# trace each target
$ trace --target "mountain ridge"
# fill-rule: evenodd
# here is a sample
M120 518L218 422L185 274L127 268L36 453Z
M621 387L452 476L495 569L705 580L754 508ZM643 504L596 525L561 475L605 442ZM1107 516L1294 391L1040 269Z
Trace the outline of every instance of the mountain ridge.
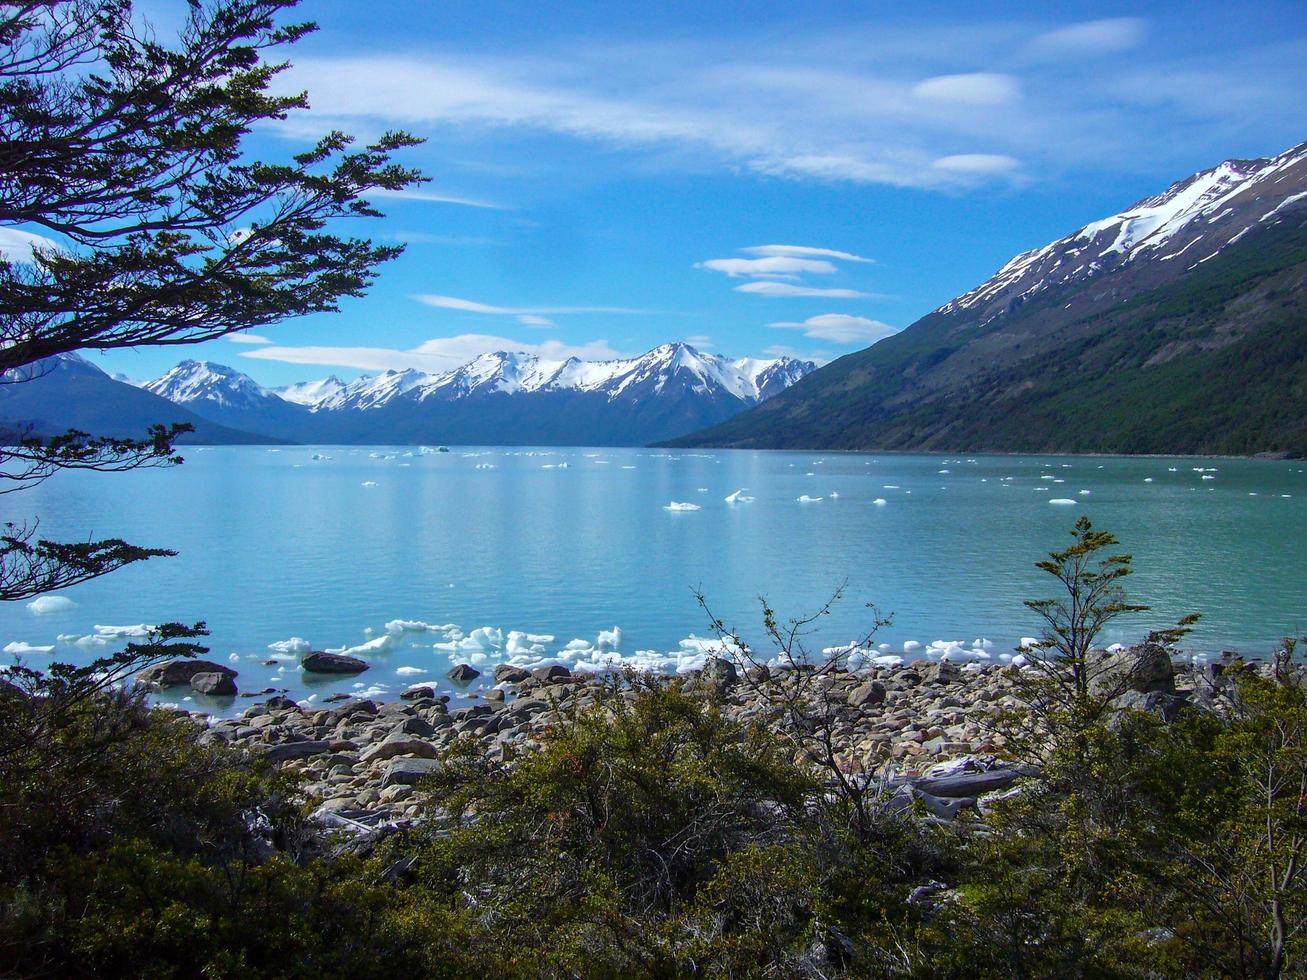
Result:
M879 343L826 365L769 401L714 427L665 443L674 446L890 450L1228 454L1307 453L1307 393L1300 378L1307 359L1307 142L1266 160L1229 161L1176 182L1161 193L1008 261L994 276Z

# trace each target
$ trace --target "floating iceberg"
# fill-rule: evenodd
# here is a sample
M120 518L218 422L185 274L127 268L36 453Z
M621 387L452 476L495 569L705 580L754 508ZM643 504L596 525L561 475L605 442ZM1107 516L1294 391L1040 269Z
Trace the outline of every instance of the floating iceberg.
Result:
M887 505L887 500L884 498L877 498L873 500L873 504L877 506L883 506Z
M1048 501L1049 504L1054 505L1075 505L1075 500L1064 498L1053 498Z
M27 608L34 614L41 615L64 612L76 607L76 602L64 596L50 595L42 595L27 604Z
M155 629L153 625L140 624L125 626L94 625L95 634L105 639L128 638L143 638L149 636Z
M426 669L413 666L404 666L396 669L396 674L403 676L418 675L424 674L428 672Z
M733 504L736 503L746 503L754 501L754 497L745 495L747 488L742 488L735 491L724 498L725 502Z
M31 654L39 654L44 655L53 653L56 647L52 645L33 645L23 641L12 641L3 648L3 652L17 656Z
M275 653L288 654L300 654L309 652L311 648L310 643L302 637L294 636L287 640L270 643L267 648Z
M612 630L600 631L597 636L596 645L601 651L614 649L620 646L622 638L622 630L615 625Z
M797 502L804 503L809 503L820 502L824 499L821 497L815 497L805 494L796 498Z
M374 481L363 481L361 485L364 487L377 487L378 483Z
M673 501L664 507L665 511L680 512L697 511L701 509L701 505L686 502Z

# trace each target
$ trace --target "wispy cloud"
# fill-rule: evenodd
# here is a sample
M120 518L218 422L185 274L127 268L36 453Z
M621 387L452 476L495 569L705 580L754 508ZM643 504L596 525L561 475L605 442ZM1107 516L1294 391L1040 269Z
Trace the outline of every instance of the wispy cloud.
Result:
M850 262L871 264L875 260L851 253L828 248L788 245L762 245L747 247L740 250L744 253L763 256L784 256L806 258L830 258Z
M525 326L546 328L556 325L547 317L557 315L582 314L642 315L653 311L613 306L556 306L534 307L509 307L489 304L457 297L435 294L417 294L412 298L431 307L490 315L512 316Z
M1000 106L1015 102L1021 98L1020 87L1016 79L1006 74L987 72L975 72L937 76L924 80L912 86L911 93L917 99L954 105L971 106Z
M1059 57L1116 53L1133 49L1141 44L1147 35L1147 22L1137 16L1101 19L1073 24L1046 32L1032 39L1027 47L1030 52L1042 56Z
M898 328L874 319L846 314L830 313L812 317L800 322L783 321L770 323L769 327L776 329L790 329L802 331L804 336L836 343L869 345L898 332Z
M225 335L227 340L234 343L249 345L269 345L275 343L270 339L256 334L244 332L239 332Z
M733 278L743 277L794 278L804 273L831 274L837 269L830 261L786 256L769 256L755 259L729 258L707 260L696 264L696 268L724 273Z
M1249 119L1299 118L1307 65L1304 39L1288 35L1282 53L1255 42L1217 47L1188 45L1173 26L1183 15L1167 9L1156 14L1163 27L1132 16L1083 21L993 17L906 24L871 12L836 29L735 31L728 37L550 40L528 51L442 46L350 55L299 58L278 84L313 92L313 121L362 130L397 125L455 138L460 145L495 142L519 150L544 135L632 151L631 159L700 171L752 173L795 179L965 191L1020 179L1130 163L1140 172L1209 154L1249 130ZM1223 103L1203 116L1186 115L1183 102L1161 125L1143 87L1138 98L1121 95L1123 77L1146 70L1161 76L1202 74ZM1149 39L1148 59L1129 59L1103 72L1101 56L1137 50ZM612 155L595 155L594 167L624 164ZM587 157L571 152L566 158L588 167ZM455 201L483 205L491 202L450 195Z
M376 371L415 369L434 373L454 369L482 354L498 351L522 352L553 360L577 357L583 360L609 360L627 356L615 350L603 339L577 344L568 344L553 340L531 344L493 335L465 334L443 338L434 338L408 350L372 347L314 346L278 346L264 347L241 353L243 357L294 364Z
M363 194L368 198L389 198L424 203L446 204L493 210L511 210L507 205L462 196L445 194L424 190L396 190L384 188L371 188Z
M733 287L736 292L746 293L771 297L813 297L836 298L871 298L874 294L846 288L828 288L810 287L791 283L761 280L746 283Z

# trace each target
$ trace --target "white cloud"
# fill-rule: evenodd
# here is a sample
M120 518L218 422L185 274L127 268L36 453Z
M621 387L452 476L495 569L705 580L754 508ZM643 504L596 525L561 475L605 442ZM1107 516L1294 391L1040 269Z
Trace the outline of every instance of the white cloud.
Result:
M308 346L302 347L279 346L263 347L242 353L242 357L296 364L349 368L367 371L402 370L411 368L431 372L447 371L462 365L482 354L497 351L509 351L535 354L547 359L563 360L571 356L586 360L609 360L629 356L614 350L604 338L581 344L567 344L554 340L532 344L492 335L466 334L444 338L433 338L409 350L363 347Z
M792 278L804 273L831 274L837 270L830 261L784 256L770 256L756 259L728 258L707 260L696 264L696 268L720 272L734 278L743 277L769 277Z
M768 326L775 329L793 329L802 331L804 336L841 344L872 344L898 332L898 328L874 319L844 314L832 313L811 317L801 322L773 322Z
M449 204L476 208L496 210L511 210L506 205L465 197L420 190L395 190L383 188L371 188L362 195L367 198L391 198L416 202Z
M932 162L932 167L944 171L961 174L986 175L998 175L1012 173L1020 168L1020 161L1012 157L998 154L959 154L939 158Z
M684 338L684 342L693 347L700 348L708 348L714 346L711 337L704 335L697 335Z
M49 238L12 228L0 227L0 256L8 261L18 263L31 263L34 257L33 252L35 248L59 250L58 244Z
M226 335L226 339L234 343L253 345L269 345L275 343L270 339L256 334L241 332Z
M747 293L772 297L814 297L837 298L869 298L874 294L843 288L817 288L788 283L771 281L753 281L734 287L735 292Z
M1142 43L1147 33L1147 22L1138 17L1121 17L1094 20L1071 25L1041 34L1030 42L1028 50L1038 55L1062 57L1081 54L1089 55L1122 52L1136 47Z
M740 250L746 253L764 256L787 256L804 258L809 257L815 258L820 257L831 258L843 261L871 264L875 260L848 252L832 249L816 247L787 245L763 245L748 247Z
M553 315L580 314L645 314L653 311L622 307L606 306L504 307L451 296L435 294L417 294L412 297L419 302L437 308L493 315L514 316L527 325L540 326L553 325L546 321L541 323L541 318Z
M912 87L912 95L918 99L952 105L973 106L1001 106L1018 101L1021 95L1020 88L1016 80L1009 75L985 72L935 76L920 82Z
M532 327L543 328L549 328L557 325L551 319L534 314L519 314L516 319L524 325Z

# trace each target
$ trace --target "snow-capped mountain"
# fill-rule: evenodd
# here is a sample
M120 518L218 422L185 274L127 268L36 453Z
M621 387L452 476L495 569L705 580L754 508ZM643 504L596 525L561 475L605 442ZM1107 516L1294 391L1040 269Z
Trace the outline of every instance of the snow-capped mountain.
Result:
M1307 146L1305 142L1272 158L1230 160L1176 182L1165 190L1054 241L1015 256L990 278L895 335L825 366L798 386L712 428L671 442L675 445L970 452L1307 453L1307 215Z
M520 352L488 352L448 372L390 371L344 383L335 376L269 391L231 368L206 362L187 361L147 385L147 389L214 420L282 438L318 442L495 442L640 444L722 420L786 388L816 368L814 364L789 358L732 360L672 342L636 358L596 362L546 359Z
M1307 146L1305 142L1270 159L1230 160L1179 181L1160 194L1141 200L1122 212L1091 223L1050 244L1017 255L985 283L946 304L937 311L946 314L970 311L986 319L999 315L1045 291L1100 279L1109 290L1114 273L1148 265L1155 279L1172 278L1210 260L1261 226L1290 217L1292 210L1307 207Z
M298 383L274 389L274 393L285 401L295 404L312 405L322 401L345 386L345 383L332 374L327 378L316 381Z
M144 389L178 404L186 405L207 402L226 409L247 409L261 407L271 400L282 401L277 394L261 387L249 377L227 366L207 361L185 360L159 378L141 385Z

